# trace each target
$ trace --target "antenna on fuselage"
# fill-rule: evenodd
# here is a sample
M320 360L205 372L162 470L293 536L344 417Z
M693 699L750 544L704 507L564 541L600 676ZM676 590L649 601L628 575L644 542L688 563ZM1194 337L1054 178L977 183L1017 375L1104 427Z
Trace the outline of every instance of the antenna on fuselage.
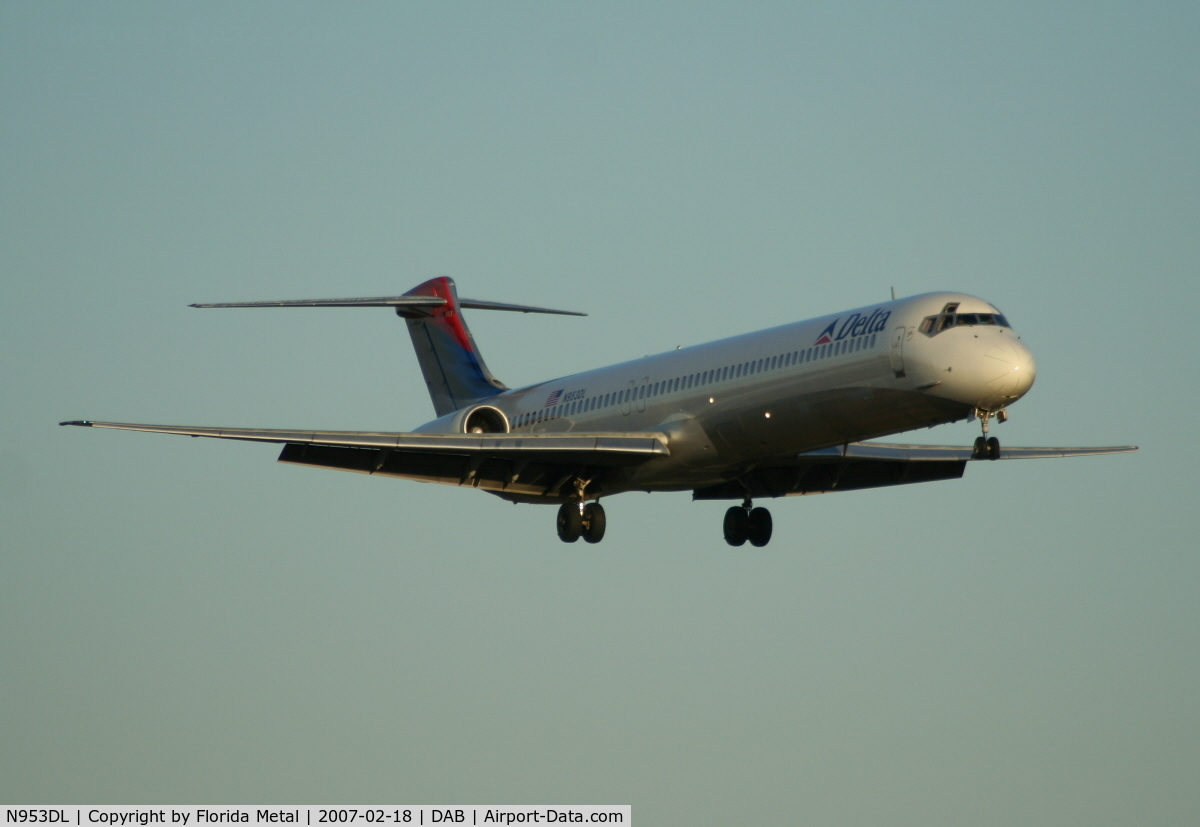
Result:
M893 285L890 289L891 289L891 300L893 301L897 300L896 299L895 289Z

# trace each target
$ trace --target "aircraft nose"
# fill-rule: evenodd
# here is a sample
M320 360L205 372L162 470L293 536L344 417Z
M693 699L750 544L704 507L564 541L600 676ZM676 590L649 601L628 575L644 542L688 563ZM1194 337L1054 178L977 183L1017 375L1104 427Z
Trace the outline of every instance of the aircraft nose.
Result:
M1008 339L991 347L985 355L984 363L988 365L988 375L987 384L990 390L1007 404L1017 400L1025 394L1033 384L1036 377L1036 365L1031 352L1022 342L1016 339Z

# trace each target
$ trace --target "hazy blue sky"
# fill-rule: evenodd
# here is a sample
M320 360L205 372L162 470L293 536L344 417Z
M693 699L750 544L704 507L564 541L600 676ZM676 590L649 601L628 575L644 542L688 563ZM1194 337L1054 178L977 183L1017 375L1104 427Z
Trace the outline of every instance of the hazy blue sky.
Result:
M637 824L1194 824L1200 821L1200 600L1197 336L1200 259L1200 6L1194 2L1088 3L104 4L5 2L0 19L0 800L117 803L334 802L631 803ZM775 539L767 549L729 549L719 536L723 503L692 503L688 495L627 495L608 501L609 535L600 547L560 544L550 508L511 505L477 492L275 464L276 447L57 427L67 418L241 426L408 430L433 416L404 327L386 310L191 311L189 302L391 294L445 273L470 297L588 310L587 319L475 313L469 320L492 370L511 385L880 300L939 288L974 292L1001 306L1036 354L1039 381L997 433L1010 445L1142 445L1138 455L972 466L963 481L774 502ZM965 423L916 436L966 445L977 431Z

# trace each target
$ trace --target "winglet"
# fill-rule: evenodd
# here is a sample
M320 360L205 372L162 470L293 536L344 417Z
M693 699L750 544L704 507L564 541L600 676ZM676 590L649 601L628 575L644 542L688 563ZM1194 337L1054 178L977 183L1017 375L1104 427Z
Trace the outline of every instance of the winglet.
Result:
M75 420L73 421L64 421L59 423L60 426L69 426L67 425L79 426L92 427L92 421L82 420Z

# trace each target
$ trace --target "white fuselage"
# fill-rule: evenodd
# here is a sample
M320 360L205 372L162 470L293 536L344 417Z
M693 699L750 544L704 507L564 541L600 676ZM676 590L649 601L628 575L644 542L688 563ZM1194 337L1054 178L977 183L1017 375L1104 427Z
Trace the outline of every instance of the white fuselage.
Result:
M608 482L606 490L680 490L723 481L757 465L804 452L963 419L979 411L998 411L1020 398L1034 382L1035 366L1031 353L996 308L981 299L958 293L930 293L676 350L512 390L481 402L502 412L512 433L583 432L660 432L668 435L670 455L630 469ZM437 419L418 430L429 432L455 430L461 412Z

